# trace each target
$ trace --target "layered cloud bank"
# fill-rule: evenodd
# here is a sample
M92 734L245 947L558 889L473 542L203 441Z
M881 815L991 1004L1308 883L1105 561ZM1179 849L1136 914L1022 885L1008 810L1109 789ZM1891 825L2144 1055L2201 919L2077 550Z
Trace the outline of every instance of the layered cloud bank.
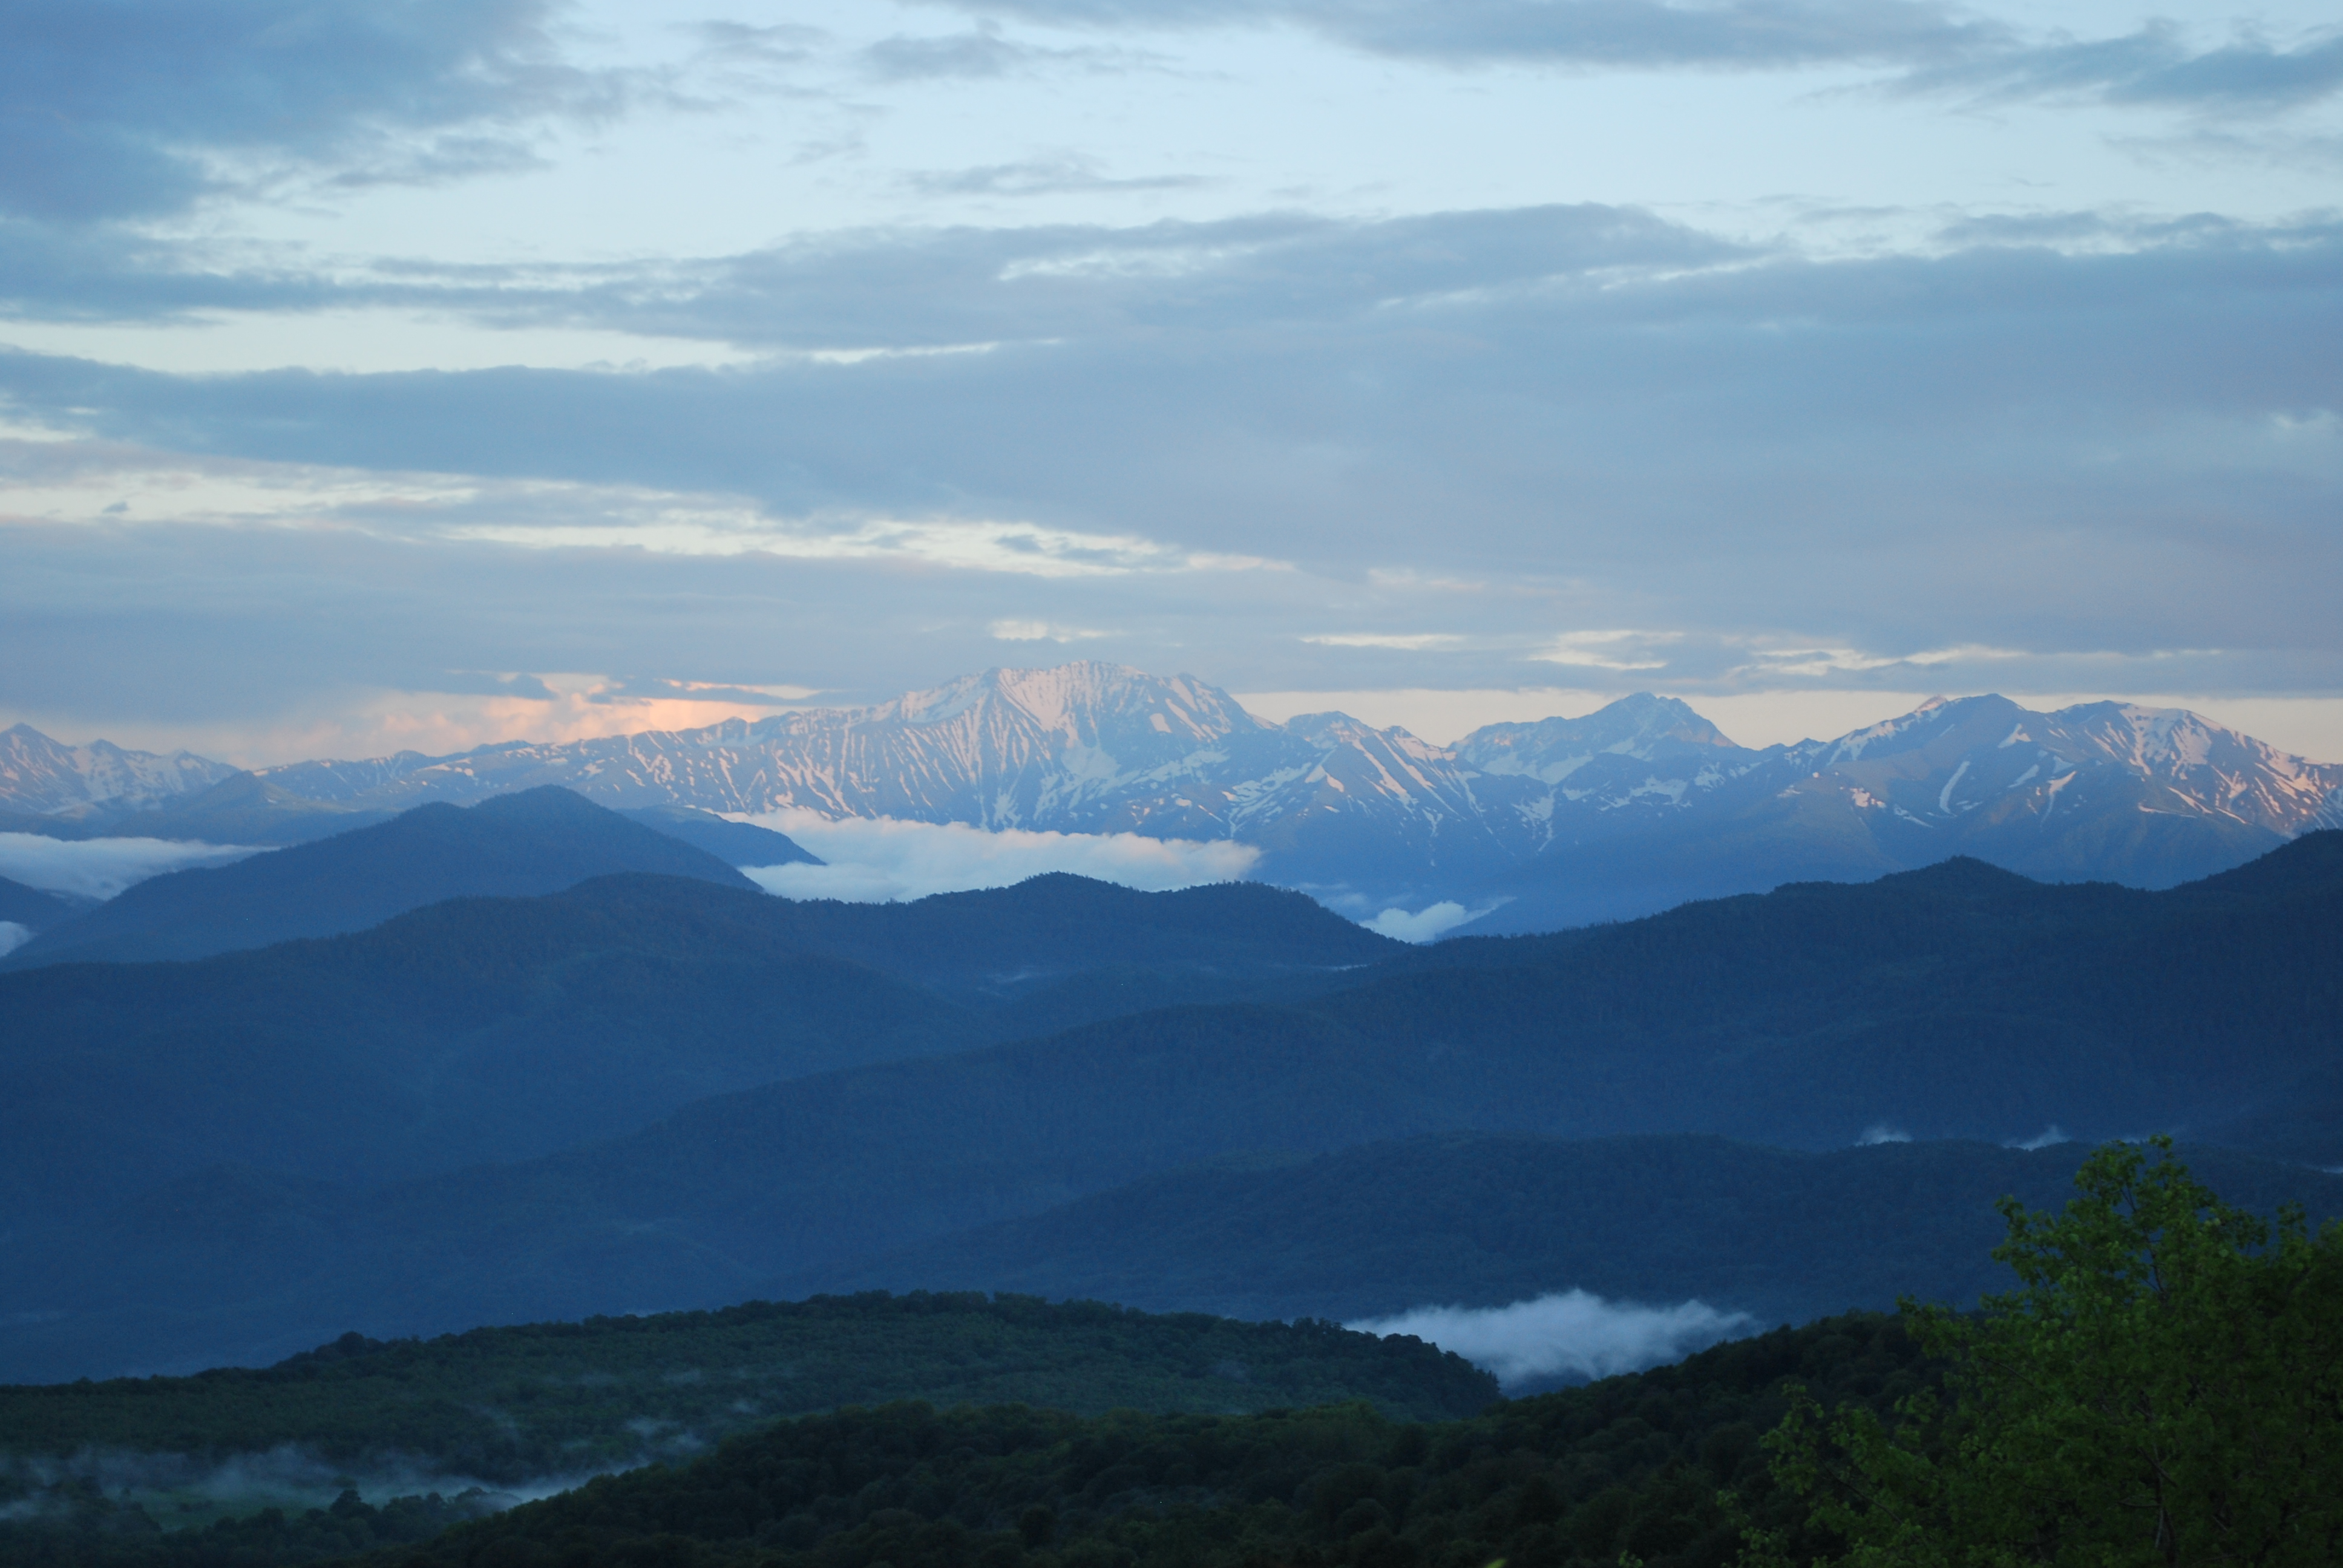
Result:
M167 871L228 864L261 851L255 848L134 838L104 838L71 841L20 833L0 832L0 876L43 890L87 899L108 900L134 883Z
M960 824L931 824L887 819L830 819L807 810L785 810L748 819L787 834L828 864L794 864L747 869L746 874L769 891L790 898L874 902L916 899L936 893L1008 886L1045 872L1069 872L1151 891L1242 879L1261 853L1252 847L1227 841L1203 842L1151 839L1131 834L1087 835L1016 830L990 832Z
M1614 1303L1578 1289L1495 1308L1424 1307L1390 1317L1348 1323L1347 1327L1374 1333L1413 1335L1465 1357L1511 1386L1558 1379L1596 1379L1674 1361L1752 1325L1746 1313L1719 1311L1695 1300L1665 1308Z
M2262 702L2343 699L2343 635L2327 600L2343 568L2343 368L2318 346L2343 339L2343 45L2329 7L2275 0L2244 25L2227 14L1782 0L1038 0L897 8L818 5L783 24L689 23L627 0L372 7L343 0L89 6L30 0L1 19L0 337L0 719L257 761L610 729L608 704L730 690L852 702L1052 645L1280 693L1654 689L1691 697L2007 690Z

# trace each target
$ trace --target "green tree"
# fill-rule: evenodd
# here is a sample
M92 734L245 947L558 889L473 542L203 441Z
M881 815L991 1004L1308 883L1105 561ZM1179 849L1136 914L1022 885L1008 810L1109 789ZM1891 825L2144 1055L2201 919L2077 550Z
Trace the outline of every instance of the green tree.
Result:
M1811 1513L1803 1532L1750 1532L1750 1568L1805 1559L1861 1568L2040 1564L2083 1568L2194 1564L2326 1565L2343 1562L2343 1227L2310 1233L2298 1209L2281 1210L2276 1226L2219 1202L2157 1139L2152 1149L2113 1143L2096 1151L2076 1178L2079 1194L2060 1215L2027 1211L2014 1199L2001 1203L2009 1235L1994 1255L2015 1269L2021 1284L1970 1316L1906 1302L1907 1327L1947 1367L1944 1388L1902 1401L1893 1428L1857 1406L1828 1415L1804 1399L1767 1440L1775 1481L1805 1499Z

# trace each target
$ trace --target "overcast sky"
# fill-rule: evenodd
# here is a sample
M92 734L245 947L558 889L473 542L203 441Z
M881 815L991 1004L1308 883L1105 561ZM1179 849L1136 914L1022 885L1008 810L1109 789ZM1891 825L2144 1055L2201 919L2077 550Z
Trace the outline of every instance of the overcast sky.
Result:
M1486 719L1580 711L1636 689L1681 694L1748 744L1845 729L1936 692L2180 701L2328 760L2343 749L2343 36L2331 5L2159 8L1782 0L1020 0L1008 4L249 0L15 0L0 13L0 721L254 762L699 723L789 702L871 699L985 667L1098 657L1220 684L1272 717L1332 704L1443 740Z

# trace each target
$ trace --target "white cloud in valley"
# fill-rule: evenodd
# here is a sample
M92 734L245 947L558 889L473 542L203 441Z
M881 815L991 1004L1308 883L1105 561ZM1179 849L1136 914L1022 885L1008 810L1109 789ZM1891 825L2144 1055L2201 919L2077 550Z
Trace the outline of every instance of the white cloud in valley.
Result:
M1677 1360L1747 1327L1754 1322L1745 1312L1720 1311L1696 1300L1661 1308L1612 1301L1576 1289L1493 1308L1422 1307L1394 1315L1350 1322L1346 1327L1373 1333L1413 1335L1466 1358L1510 1385L1562 1378L1601 1378Z
M1379 934L1412 943L1428 942L1484 912L1486 909L1471 910L1453 900L1442 900L1413 912L1400 907L1386 908L1362 923Z
M89 899L110 899L132 884L165 872L228 864L263 851L256 848L137 838L109 838L67 840L24 833L0 832L0 876L43 890Z
M771 893L794 899L831 899L859 902L906 900L944 892L1009 886L1043 873L1068 872L1151 891L1243 879L1259 857L1259 849L1230 841L1161 839L1130 834L1086 835L1015 830L990 831L961 824L933 824L883 818L832 819L793 809L744 819L784 833L828 864L793 864L748 869L745 873Z

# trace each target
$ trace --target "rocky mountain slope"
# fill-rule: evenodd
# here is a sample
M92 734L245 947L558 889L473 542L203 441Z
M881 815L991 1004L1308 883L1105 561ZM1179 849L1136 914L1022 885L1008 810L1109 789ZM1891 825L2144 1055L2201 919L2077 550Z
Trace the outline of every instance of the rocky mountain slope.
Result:
M151 809L212 786L236 774L238 769L182 750L166 755L124 749L102 739L85 746L65 746L20 722L0 732L0 809L11 814L75 819L90 813Z
M789 809L977 826L1240 841L1260 846L1259 878L1312 890L1353 914L1449 898L1481 913L1477 930L1535 930L1639 914L1683 901L1813 879L1859 879L1966 853L2035 877L2165 887L2237 865L2313 827L2343 825L2343 766L2314 764L2185 711L2101 703L2041 714L1996 695L1942 701L1835 739L1755 749L1737 746L1681 700L1643 693L1580 719L1487 726L1448 749L1331 712L1270 725L1198 679L1086 661L1042 670L994 669L865 709L808 709L691 730L274 768L256 781L284 812L367 813L560 783L613 808L678 806L739 814ZM10 788L0 805L25 810L57 796ZM255 819L245 841L269 841L267 821Z

